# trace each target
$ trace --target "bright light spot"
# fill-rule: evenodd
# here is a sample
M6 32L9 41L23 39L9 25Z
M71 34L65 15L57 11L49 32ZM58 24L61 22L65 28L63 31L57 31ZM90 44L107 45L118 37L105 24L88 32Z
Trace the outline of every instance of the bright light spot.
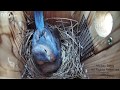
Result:
M108 14L104 13L105 14L100 13L98 14L101 14L97 16L95 22L95 26L96 32L97 32L99 36L104 37L106 37L111 33L113 24L113 19L110 13L106 13Z

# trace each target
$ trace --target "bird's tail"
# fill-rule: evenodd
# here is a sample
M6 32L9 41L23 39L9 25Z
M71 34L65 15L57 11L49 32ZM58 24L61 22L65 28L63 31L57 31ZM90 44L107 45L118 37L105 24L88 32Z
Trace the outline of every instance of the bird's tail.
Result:
M37 30L43 30L44 26L44 18L43 11L34 11L35 23Z

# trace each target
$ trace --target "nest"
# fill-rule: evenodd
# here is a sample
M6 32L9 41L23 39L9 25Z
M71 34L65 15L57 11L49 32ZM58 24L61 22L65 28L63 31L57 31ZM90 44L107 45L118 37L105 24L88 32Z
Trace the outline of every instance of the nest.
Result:
M22 73L22 78L26 78L43 79L71 79L80 78L78 79L88 78L87 74L87 70L84 69L84 63L83 65L80 61L80 42L78 32L79 32L78 25L78 21L72 19L64 18L48 18L44 21L48 23L49 28L56 29L60 32L61 49L62 55L61 54L62 59L62 63L60 67L57 71L58 72L53 73L50 77L42 76L41 72L38 70L32 58L31 51L31 42L32 36L35 30L26 30L24 40L22 44L21 51L21 55L24 59L25 67Z

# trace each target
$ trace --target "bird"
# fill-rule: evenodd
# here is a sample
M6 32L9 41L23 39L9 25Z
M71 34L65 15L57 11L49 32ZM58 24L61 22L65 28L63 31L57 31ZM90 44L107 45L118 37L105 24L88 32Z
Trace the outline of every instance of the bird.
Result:
M49 28L47 23L44 23L44 18L43 11L34 11L34 16L35 20L36 30L33 35L32 42L32 52L33 58L37 66L41 72L45 75L47 75L57 71L61 65L62 63L61 52L59 36L59 32L57 30L53 30Z

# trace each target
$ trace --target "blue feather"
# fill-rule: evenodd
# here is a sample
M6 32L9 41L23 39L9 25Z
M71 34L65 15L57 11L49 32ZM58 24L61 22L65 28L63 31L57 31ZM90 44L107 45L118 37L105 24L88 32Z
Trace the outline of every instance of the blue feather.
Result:
M44 22L43 11L34 11L35 20L36 28L41 31L44 29Z
M35 32L33 36L32 43L32 49L33 47L32 52L33 56L38 60L45 61L51 61L52 58L51 59L49 58L55 56L54 57L55 59L59 58L60 54L60 48L59 43L55 36L55 34L51 32L53 30L49 30L51 29L46 25L44 27L44 20L43 11L35 11L34 14L35 18L35 22L37 30ZM52 55L54 55L49 57L49 55L48 53L47 55L45 51L45 50L49 53L50 53L50 55Z

